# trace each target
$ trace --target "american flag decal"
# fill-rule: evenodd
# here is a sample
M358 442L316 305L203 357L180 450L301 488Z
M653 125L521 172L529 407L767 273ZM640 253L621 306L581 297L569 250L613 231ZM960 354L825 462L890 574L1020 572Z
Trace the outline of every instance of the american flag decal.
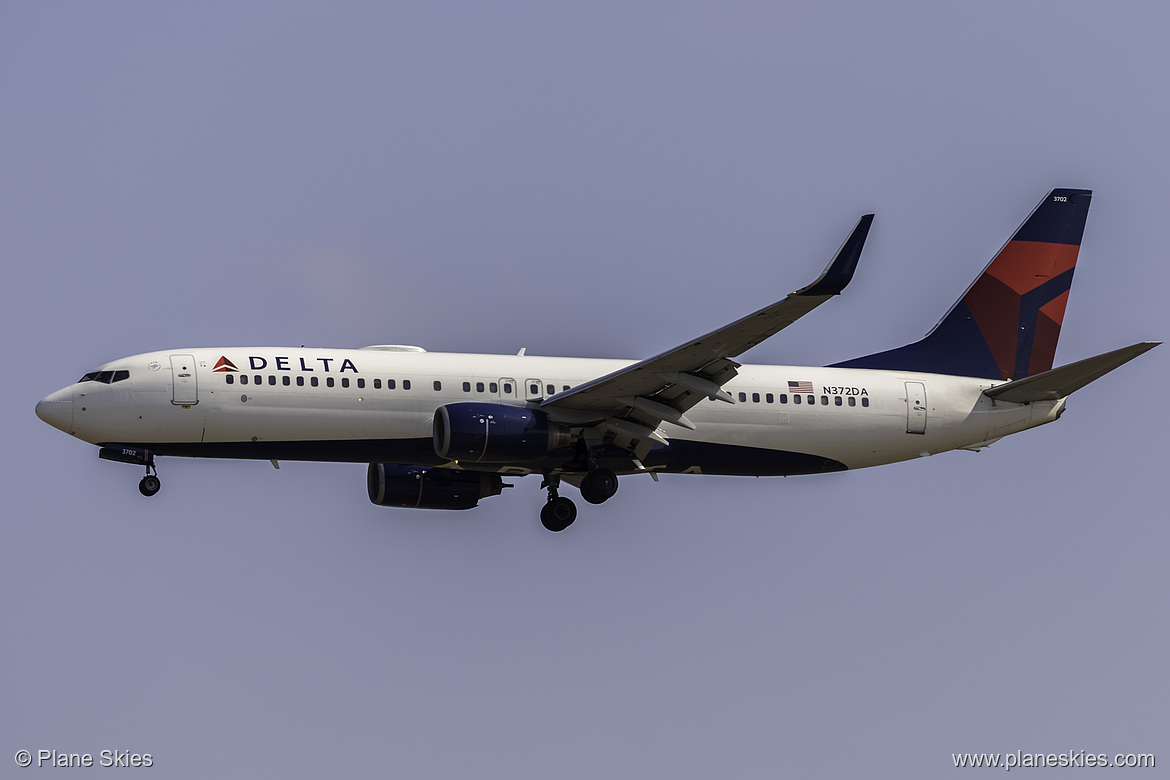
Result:
M788 387L790 392L797 393L806 393L811 394L815 392L810 381L788 381Z

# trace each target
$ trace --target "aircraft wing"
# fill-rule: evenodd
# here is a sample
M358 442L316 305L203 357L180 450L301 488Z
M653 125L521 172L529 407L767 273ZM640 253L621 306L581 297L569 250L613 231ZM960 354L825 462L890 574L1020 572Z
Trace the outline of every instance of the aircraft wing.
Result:
M871 214L862 217L820 276L811 284L790 294L780 301L705 335L613 373L587 382L547 398L540 406L551 412L573 410L597 413L598 419L622 417L639 426L637 430L617 420L610 427L633 438L643 438L650 435L663 420L690 428L695 427L685 418L685 412L705 398L734 402L721 386L733 378L739 365L730 359L767 339L842 291L852 278L873 218Z

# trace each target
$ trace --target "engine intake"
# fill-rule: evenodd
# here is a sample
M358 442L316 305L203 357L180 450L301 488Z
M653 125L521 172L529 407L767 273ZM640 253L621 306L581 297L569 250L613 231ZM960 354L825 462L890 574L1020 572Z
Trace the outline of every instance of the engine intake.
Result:
M439 456L450 460L491 463L511 463L539 460L551 451L572 444L572 435L567 427L550 421L546 414L536 410L500 404L470 403L455 403L440 407L435 414L433 428L434 449Z
M376 505L392 507L457 510L474 508L480 499L501 494L504 485L500 475L424 466L373 463L368 466L367 487L370 500Z

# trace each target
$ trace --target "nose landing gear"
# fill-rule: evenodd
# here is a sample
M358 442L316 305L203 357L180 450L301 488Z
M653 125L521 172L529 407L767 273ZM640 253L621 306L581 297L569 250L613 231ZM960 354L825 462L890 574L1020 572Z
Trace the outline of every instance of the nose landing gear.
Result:
M99 458L119 462L146 466L146 474L139 483L139 490L142 495L148 497L155 495L161 489L161 483L157 475L153 451L149 449L126 445L110 445L99 448Z
M157 475L146 474L139 483L139 490L143 496L149 497L154 495L161 489L161 483Z

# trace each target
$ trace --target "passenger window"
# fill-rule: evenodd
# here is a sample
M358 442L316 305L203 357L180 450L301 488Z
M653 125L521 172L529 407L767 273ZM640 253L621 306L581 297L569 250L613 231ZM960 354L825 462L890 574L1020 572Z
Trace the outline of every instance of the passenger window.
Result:
M512 384L509 382L505 382L503 385L503 391L505 395L510 395L512 392Z
M404 379L402 383L402 388L405 390L411 390L411 381L408 379Z
M276 379L275 375L269 375L268 379L268 383L271 387L276 385Z
M341 378L341 386L344 388L348 388L350 384L350 381L348 377L345 377Z
M253 379L254 385L263 385L263 377L260 375L254 375Z
M570 385L566 385L568 384L564 385L563 386L563 391L567 391L570 390Z
M357 386L360 390L365 388L365 379L363 378L358 378L356 381Z
M799 394L794 394L793 397L793 402L798 405L802 403L802 396Z
M301 375L296 376L296 383L298 387L303 387L305 384L305 378Z
M862 407L868 407L869 405L869 400L866 396L861 399L861 403Z
M326 380L326 385L331 388L335 386L335 381L333 377L327 377Z
M760 394L757 392L752 394L752 400L755 404L760 402Z
M774 403L774 395L771 393L766 393L765 398L766 402L770 404Z
M547 394L551 396L551 395L555 394L555 385L551 384L546 385Z
M225 384L234 384L234 375L229 373L225 375Z
M739 392L738 395L738 400L741 402L746 402L747 398L747 396L745 392Z
M386 387L388 390L392 390L396 389L396 379L387 379L386 383Z
M244 385L248 385L248 375L240 374L240 384ZM231 376L229 373L228 377L230 378Z
M463 392L467 393L471 393L471 383L466 381L462 383Z
M382 385L382 380L376 377L373 381L373 389L381 389Z
M282 376L282 384L285 386L290 386L291 382L291 378L287 375L283 375L285 376Z
M498 392L498 383L492 381L489 385L490 392L494 394Z
M441 391L442 388L441 381L437 380L436 379L433 383L433 387L436 392Z
M822 405L827 405L829 404L829 400L827 396L823 395L821 397L821 401Z
M788 400L788 398L787 394L780 394L779 396L779 400L781 404L787 404Z
M852 396L851 395L848 399L848 404L851 408L856 406L856 398Z
M312 387L317 387L319 386L319 382L318 377L314 376L310 378L310 383Z
M485 386L483 382L477 382L475 386L476 392L481 393L485 391Z
M536 396L540 393L540 389L538 384L530 384L529 389L529 394L532 396Z
M836 406L842 406L843 401L841 396L835 396L834 398L834 402Z

